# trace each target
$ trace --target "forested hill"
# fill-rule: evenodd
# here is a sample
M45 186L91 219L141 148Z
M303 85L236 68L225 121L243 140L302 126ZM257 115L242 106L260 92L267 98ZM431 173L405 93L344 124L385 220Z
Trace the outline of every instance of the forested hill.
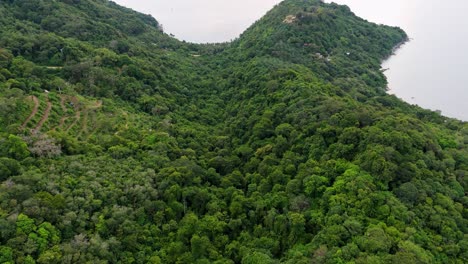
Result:
M468 124L406 103L386 93L387 82L379 64L408 36L400 29L371 23L355 16L347 7L314 0L284 0L231 43L199 45L179 41L164 33L157 20L104 0L8 0L0 3L0 263L295 263L468 263L468 181Z

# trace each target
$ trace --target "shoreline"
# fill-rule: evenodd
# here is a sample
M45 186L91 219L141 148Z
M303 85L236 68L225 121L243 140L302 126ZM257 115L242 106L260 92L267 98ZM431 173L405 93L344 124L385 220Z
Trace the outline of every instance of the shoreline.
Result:
M397 51L399 50L408 43L412 41L414 39L407 37L405 38L401 41L396 44L392 49L391 53L387 56L381 60L381 66L392 57L396 55ZM389 69L384 69L387 70Z

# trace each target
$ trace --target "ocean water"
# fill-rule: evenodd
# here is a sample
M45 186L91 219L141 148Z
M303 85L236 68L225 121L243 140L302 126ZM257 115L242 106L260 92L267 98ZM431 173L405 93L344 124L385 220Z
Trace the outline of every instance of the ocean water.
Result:
M348 5L357 15L372 22L402 27L412 40L399 49L396 54L383 63L389 83L389 92L412 104L416 104L424 108L441 111L443 115L468 121L468 14L468 0L458 0L438 1L434 0L332 0L336 3ZM281 0L174 0L114 0L120 4L144 13L153 15L163 26L165 31L172 34L179 39L197 43L225 42L235 38Z
M398 26L406 31L411 40L399 49L396 54L383 63L382 67L389 70L385 72L389 82L389 92L412 104L416 104L424 108L441 111L443 115L468 121L468 14L468 0L450 0L446 1L422 0L333 0L333 2L347 5L359 16L376 23Z

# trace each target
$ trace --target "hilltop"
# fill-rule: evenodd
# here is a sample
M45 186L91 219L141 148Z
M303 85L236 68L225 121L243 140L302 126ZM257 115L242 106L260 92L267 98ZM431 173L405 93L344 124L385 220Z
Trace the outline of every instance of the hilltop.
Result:
M229 43L200 45L180 41L164 33L157 20L105 0L11 1L0 1L0 146L0 263L422 263L466 263L468 259L467 179L468 161L468 124L406 103L386 92L387 83L380 65L407 36L401 29L368 22L354 15L348 7L314 0L285 0L246 30L239 38Z

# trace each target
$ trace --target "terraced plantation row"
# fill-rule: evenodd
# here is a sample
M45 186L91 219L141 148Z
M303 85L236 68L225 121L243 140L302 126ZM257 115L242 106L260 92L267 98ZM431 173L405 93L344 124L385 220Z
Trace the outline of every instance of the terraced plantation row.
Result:
M36 134L51 131L65 132L78 137L88 138L99 126L99 122L97 122L97 116L102 106L102 101L89 101L81 97L69 95L59 94L48 92L44 92L46 93L28 96L27 99L31 105L31 111L29 115L24 121L21 126L21 130L26 133Z

